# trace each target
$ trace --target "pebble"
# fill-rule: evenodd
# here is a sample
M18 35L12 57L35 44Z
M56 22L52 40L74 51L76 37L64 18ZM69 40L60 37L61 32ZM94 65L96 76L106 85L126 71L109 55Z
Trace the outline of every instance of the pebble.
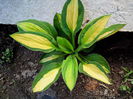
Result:
M15 73L15 78L19 80L20 79L20 75L16 74Z
M104 95L107 95L108 94L108 90L106 88L104 91Z
M28 62L28 66L29 65L32 67L36 65L32 62Z
M3 74L0 74L0 78L2 75Z
M22 70L21 76L22 74L23 78L25 78L33 76L36 72L38 70L31 70L33 71L29 70L24 70L23 72Z
M119 74L124 74L124 71L120 71Z

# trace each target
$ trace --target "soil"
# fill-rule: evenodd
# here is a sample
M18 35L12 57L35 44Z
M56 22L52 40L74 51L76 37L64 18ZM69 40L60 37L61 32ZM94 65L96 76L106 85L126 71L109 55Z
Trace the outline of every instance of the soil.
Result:
M84 75L80 74L79 75L77 83L73 91L71 92L70 93L66 86L61 77L58 81L45 92L39 93L32 93L31 86L33 80L35 76L39 71L41 67L42 66L38 63L40 59L40 58L43 53L39 52L34 52L27 49L17 43L9 37L9 33L10 34L18 31L15 25L0 25L0 39L1 37L0 44L0 51L4 51L7 48L12 48L14 55L13 53L14 58L13 58L11 63L7 63L3 64L0 68L0 99L44 99L43 96L46 95L53 97L54 98L44 98L47 99L55 99L55 97L58 99L111 99L133 99L133 92L129 93L120 91L119 88L123 80L124 71L123 71L122 67L128 67L129 69L133 69L133 33L129 32L120 32L112 36L97 43L94 51L92 52L98 53L102 55L107 59L110 64L111 68L111 72L110 77L112 80L113 84L111 85L107 85ZM129 87L133 89L133 85L132 87L129 83Z

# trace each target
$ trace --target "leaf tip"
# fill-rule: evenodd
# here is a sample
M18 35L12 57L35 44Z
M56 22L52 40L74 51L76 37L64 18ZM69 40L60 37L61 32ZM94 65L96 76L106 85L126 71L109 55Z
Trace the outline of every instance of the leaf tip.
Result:
M39 92L41 91L34 88L32 89L33 93Z
M108 14L103 17L107 18L109 20L112 15L113 14Z
M111 14L106 14L108 15L104 15L110 17L113 15Z
M112 85L112 83L109 79L106 83L105 81L106 84L111 85Z
M127 25L128 24L121 24L123 27Z
M14 34L12 34L8 35L12 38L14 38Z
M71 91L73 91L74 87L74 86L67 85L68 89Z

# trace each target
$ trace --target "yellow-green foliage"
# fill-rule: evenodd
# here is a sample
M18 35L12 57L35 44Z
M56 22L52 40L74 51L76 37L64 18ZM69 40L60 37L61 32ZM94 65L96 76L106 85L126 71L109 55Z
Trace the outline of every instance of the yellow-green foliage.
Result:
M20 43L24 46L31 50L36 51L41 51L45 53L42 58L40 62L43 66L41 70L35 78L33 82L32 89L33 87L33 92L38 92L46 90L59 78L60 74L62 74L63 79L70 91L72 91L76 83L78 76L78 72L82 73L91 77L107 84L111 84L111 80L107 77L110 72L110 67L108 63L104 57L100 55L95 53L91 54L85 56L81 55L83 49L89 48L96 43L96 42L101 40L114 34L123 27L126 25L124 24L116 24L106 28L106 25L111 15L105 15L97 18L91 21L81 30L81 28L84 16L84 8L82 3L81 0L67 0L64 6L61 14L57 13L54 18L54 26L50 25L49 23L37 20L33 20L33 19L22 21L17 24L19 30L20 31L11 35L10 35L13 39ZM79 38L76 41L75 38Z

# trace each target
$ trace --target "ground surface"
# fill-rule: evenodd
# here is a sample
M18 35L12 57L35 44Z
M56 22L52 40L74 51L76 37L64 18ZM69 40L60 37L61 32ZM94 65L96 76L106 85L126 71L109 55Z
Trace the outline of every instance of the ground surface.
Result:
M60 78L50 89L43 93L32 94L31 85L33 80L35 76L39 71L41 67L42 66L38 64L40 57L43 54L40 52L34 52L27 49L21 46L8 37L8 34L13 33L17 31L16 26L5 25L1 25L0 32L0 37L3 37L2 38L0 42L0 51L4 50L8 47L12 48L14 53L14 58L13 58L11 63L5 64L3 64L0 68L0 99L41 99L41 98L44 94L47 95L58 98L59 99L132 99L133 95L133 93L127 94L129 93L123 93L119 91L119 87L121 84L124 73L121 67L127 67L131 69L133 69L133 34L124 32L123 33L119 33L107 39L103 40L98 43L97 44L95 50L93 51L99 53L102 55L107 59L110 64L112 73L111 71L110 78L112 79L113 85L108 86L95 80L81 74L80 74L76 85L74 90L70 93L69 91L65 85L61 77ZM132 87L133 89L133 86L129 86Z

